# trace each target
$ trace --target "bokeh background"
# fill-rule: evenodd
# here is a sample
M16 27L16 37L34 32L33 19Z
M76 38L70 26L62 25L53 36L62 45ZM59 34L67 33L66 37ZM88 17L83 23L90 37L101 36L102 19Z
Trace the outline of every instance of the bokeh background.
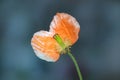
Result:
M70 14L76 18L80 24L81 26L80 37L76 44L72 46L72 52L73 54L76 58L78 62L82 72L84 80L120 80L120 0L0 0L0 80L78 80L78 78L75 67L74 67L73 63L70 58L66 55L62 55L59 60L55 63L50 63L42 60L35 56L35 55L32 48L30 43L32 37L34 33L42 29L43 30L49 30L49 25L54 15L58 12L65 12Z

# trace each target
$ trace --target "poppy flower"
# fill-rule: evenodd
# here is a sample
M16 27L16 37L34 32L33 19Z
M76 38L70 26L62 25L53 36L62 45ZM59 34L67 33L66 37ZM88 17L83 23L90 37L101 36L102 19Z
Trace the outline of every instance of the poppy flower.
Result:
M33 48L35 53L39 58L50 62L54 62L58 60L61 54L67 53L67 50L77 41L79 36L78 35L80 31L80 26L76 19L70 15L66 13L57 13L54 17L50 25L50 30L48 31L41 30L35 33L32 38L31 40L31 44Z

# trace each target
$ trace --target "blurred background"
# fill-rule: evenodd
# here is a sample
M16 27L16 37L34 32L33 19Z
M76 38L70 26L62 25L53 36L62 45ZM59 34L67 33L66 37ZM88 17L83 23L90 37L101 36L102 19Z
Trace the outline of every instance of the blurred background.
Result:
M43 30L49 30L49 25L54 15L58 12L65 12L70 14L75 17L80 24L81 28L80 35L80 37L76 44L72 46L72 52L73 54L76 58L79 64L84 80L120 80L120 0L0 0L0 80L79 80L78 77L77 73L72 61L71 60L68 56L69 55L62 55L58 61L54 63L50 63L42 60L35 56L35 55L32 48L30 43L32 37L34 33L42 29Z

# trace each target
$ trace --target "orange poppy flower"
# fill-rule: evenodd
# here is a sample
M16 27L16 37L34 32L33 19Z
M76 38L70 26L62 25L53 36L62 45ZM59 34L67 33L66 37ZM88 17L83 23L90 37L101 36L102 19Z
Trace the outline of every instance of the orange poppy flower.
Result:
M80 26L78 22L77 22L75 18L68 14L64 13L57 13L54 17L50 25L50 30L48 31L50 32L41 30L37 32L33 35L32 41L31 39L31 44L33 48L35 53L38 57L42 59L50 62L54 62L58 60L60 56L60 54L65 53L66 53L66 48L68 48L74 44L78 39L78 35L80 30Z

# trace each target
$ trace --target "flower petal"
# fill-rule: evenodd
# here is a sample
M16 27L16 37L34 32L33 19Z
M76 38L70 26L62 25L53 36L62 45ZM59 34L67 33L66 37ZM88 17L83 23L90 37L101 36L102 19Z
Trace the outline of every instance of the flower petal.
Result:
M49 31L55 34L58 33L56 34L60 34L59 35L63 40L63 42L69 46L70 45L74 44L78 39L78 35L80 30L80 26L78 22L77 22L75 18L68 14L64 13L57 13L54 17L50 25L50 30Z
M55 40L54 41L53 36L54 34L50 32L44 31L38 31L40 32L36 32L33 37L31 41L31 44L34 50L34 51L38 57L42 59L50 62L54 62L58 60L60 55L59 52L59 48L58 50L59 46Z

